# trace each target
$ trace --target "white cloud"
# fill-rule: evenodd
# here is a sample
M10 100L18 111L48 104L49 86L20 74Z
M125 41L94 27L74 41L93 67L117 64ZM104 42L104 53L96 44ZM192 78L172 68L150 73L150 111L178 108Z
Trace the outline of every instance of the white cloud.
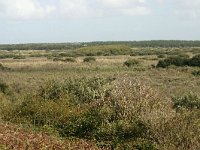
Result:
M39 18L43 18L45 17L55 10L55 7L53 6L47 5L43 6L36 0L0 0L0 12L1 16L6 17L4 18L8 17L14 19L20 19Z
M47 1L41 3L42 0L0 0L0 17L3 18L15 19L18 20L29 19L58 18L69 18L98 16L109 15L145 15L149 13L150 11L146 4L146 0L50 0L55 2L54 3L54 4Z
M174 0L173 2L175 6L176 10L175 9L175 14L183 18L183 17L185 18L189 18L187 17L195 19L200 18L200 0Z
M112 13L119 13L127 15L145 15L150 13L150 9L147 6L147 4L145 0L98 0L99 3L108 9L112 10Z

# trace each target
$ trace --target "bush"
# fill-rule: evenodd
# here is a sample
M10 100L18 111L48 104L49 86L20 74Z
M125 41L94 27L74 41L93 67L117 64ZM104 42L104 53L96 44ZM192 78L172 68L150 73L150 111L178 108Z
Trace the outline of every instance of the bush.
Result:
M200 76L200 70L198 71L194 71L191 73L195 76Z
M58 57L56 57L52 59L54 60L52 61L63 61L63 59Z
M159 60L158 64L157 65L158 68L162 67L160 68L165 68L171 65L180 66L184 66L188 65L188 59L187 59L180 57L169 57L171 58L167 58L163 60Z
M77 56L107 56L122 55L126 55L131 54L132 50L130 47L123 45L99 45L97 46L89 46L80 48L76 50L72 51L72 55L73 54Z
M180 66L200 66L200 55L197 55L193 57L194 58L188 59L188 58L184 56L185 57L179 57L175 56L177 57L172 57L164 59L165 60L160 60L157 65L157 67L165 68L171 65Z
M63 89L62 85L61 85L55 81L53 79L52 81L48 81L47 83L40 87L40 88L38 92L38 96L40 96L43 100L47 101L45 100L56 100L60 99L63 93Z
M16 55L12 58L15 59L26 59L26 57L21 55Z
M0 92L1 92L5 94L9 91L9 87L5 82L0 79Z
M0 63L0 70L10 70L10 68L3 66L4 65Z
M84 58L83 62L92 62L96 61L96 58L94 57L87 57L85 58Z
M85 78L81 78L83 79L70 79L65 82L64 86L64 90L72 96L74 102L83 103L83 102L86 103L93 101L96 101L103 98L105 94L105 89L108 84L113 80L109 78L108 79L100 78L93 78L89 79Z
M62 61L65 62L76 62L76 59L74 58L66 58Z
M196 66L200 67L200 55L198 55L194 56L194 57L190 59L189 64L191 66Z
M124 64L125 66L130 67L134 66L139 64L139 61L135 59L130 59L124 62Z
M176 109L183 108L191 109L195 108L200 109L200 97L197 95L193 93L188 93L190 94L186 94L181 97L173 97L172 100L174 104L173 103L173 107Z
M156 56L159 58L166 58L166 54L160 54Z

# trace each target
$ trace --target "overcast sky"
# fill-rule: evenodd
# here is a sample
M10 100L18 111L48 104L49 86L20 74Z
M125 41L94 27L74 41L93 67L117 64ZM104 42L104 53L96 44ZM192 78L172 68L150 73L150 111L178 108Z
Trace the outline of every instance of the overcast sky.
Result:
M139 40L158 40L162 39L169 40L173 39L178 40L200 40L200 0L0 0L0 43L19 43L52 42L68 42L91 41Z

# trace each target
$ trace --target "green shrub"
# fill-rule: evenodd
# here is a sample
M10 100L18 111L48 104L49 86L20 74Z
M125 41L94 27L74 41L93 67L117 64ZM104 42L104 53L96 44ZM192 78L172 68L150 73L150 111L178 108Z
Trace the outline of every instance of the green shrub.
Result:
M65 62L76 62L76 59L74 58L66 58L62 61Z
M200 55L198 55L194 56L194 57L190 59L189 64L191 66L196 66L200 67Z
M132 50L130 47L123 45L98 45L96 46L89 46L80 48L71 52L73 54L77 56L106 56L123 55L127 55L131 54Z
M158 64L157 65L158 68L162 67L160 68L165 68L171 65L180 66L184 66L188 65L188 59L187 59L180 57L171 57L167 58L163 60L159 60Z
M4 70L2 71L6 70L10 70L10 68L3 66L4 65L0 63L0 70Z
M94 57L87 57L85 58L84 58L83 62L92 62L96 61L96 58Z
M108 78L109 79L99 78L92 78L90 79L84 78L80 79L70 79L65 81L64 86L64 90L68 92L73 98L73 101L78 103L95 101L101 99L105 94L105 88L112 80Z
M164 54L160 54L156 56L159 58L166 58L166 55Z
M38 96L39 96L44 100L56 100L60 99L63 93L63 89L62 85L57 82L53 80L52 81L48 81L46 84L42 85L38 91Z
M53 57L53 61L63 61L63 59L59 57L55 57L54 59Z
M8 92L9 88L9 87L5 82L0 79L0 92L4 93L5 94Z
M174 104L173 103L173 107L176 109L183 108L191 109L195 108L200 109L200 98L197 94L191 93L187 94L186 94L181 97L173 97L172 100Z
M16 55L12 58L15 59L26 59L26 57L21 55Z
M198 71L194 71L191 73L195 76L200 76L200 70Z
M16 55L12 54L1 54L0 57L0 59L3 59L12 58Z
M139 64L139 61L135 59L130 59L124 62L124 64L125 66L130 67L134 66Z
M165 68L171 65L180 66L200 66L200 55L197 55L192 58L190 60L189 58L184 56L185 57L179 57L179 56L167 58L163 60L160 60L157 65L157 67Z

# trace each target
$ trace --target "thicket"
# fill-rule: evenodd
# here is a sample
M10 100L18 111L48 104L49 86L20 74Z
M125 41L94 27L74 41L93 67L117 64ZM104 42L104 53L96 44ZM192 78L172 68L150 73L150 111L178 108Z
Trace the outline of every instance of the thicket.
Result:
M200 55L197 55L193 57L189 59L190 58L180 57L170 57L163 60L159 60L158 65L157 63L157 67L165 68L171 65L180 66L195 66L200 67Z
M169 40L155 40L151 41L116 41L98 42L93 42L67 43L51 43L33 44L13 44L7 45L9 44L0 45L0 50L72 50L83 47L87 46L91 46L114 45L125 45L131 47L161 47L166 48L177 47L181 48L188 47L200 47L200 41L187 41Z
M71 57L64 58L60 57L55 57L53 58L49 58L54 60L52 61L56 61L67 62L76 62L76 59Z
M40 87L38 91L34 93L25 95L21 100L21 102L11 103L11 104L1 108L1 118L6 121L10 121L14 123L25 124L29 123L40 128L47 127L53 131L58 132L61 136L83 138L96 141L96 142L99 147L112 149L140 149L144 150L165 149L177 149L181 150L187 147L187 149L199 149L199 136L200 132L199 127L199 110L194 108L199 106L199 99L195 96L185 96L182 98L175 98L170 102L158 94L158 92L149 87L144 83L137 79L132 79L125 77L120 79L108 78L92 78L70 79L63 82L50 81ZM184 108L189 108L194 109L191 111L185 110ZM181 107L181 111L176 111L176 109Z
M87 57L83 59L83 62L92 62L96 61L96 58L94 57Z
M80 48L76 50L69 52L72 54L70 55L81 56L105 56L122 55L127 55L131 53L132 49L130 47L123 45L102 45L100 46L89 46Z
M0 71L12 70L10 68L6 67L2 64L0 62Z
M128 59L128 60L124 62L124 65L128 67L130 67L135 66L139 64L139 61L135 59Z
M181 97L173 97L173 101L174 103L173 107L177 109L184 108L188 109L192 109L197 108L195 109L200 109L200 98L197 94L191 93L187 93L189 94L186 94Z
M200 70L196 71L194 71L191 73L195 76L200 76Z

